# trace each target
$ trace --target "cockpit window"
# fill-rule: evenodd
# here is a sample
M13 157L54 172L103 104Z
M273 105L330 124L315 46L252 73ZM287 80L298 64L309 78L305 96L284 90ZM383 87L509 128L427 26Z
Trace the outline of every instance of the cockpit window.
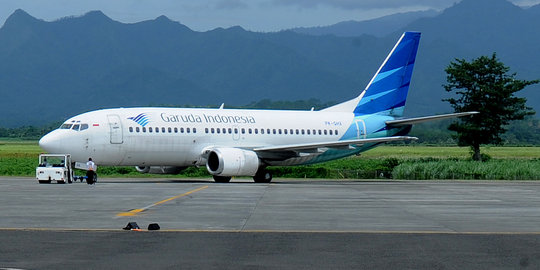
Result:
M75 124L75 126L74 124L72 129L76 131L78 131L80 127L80 125L79 124Z
M88 124L81 124L80 130L82 130L80 131L84 130L88 129Z
M71 129L72 125L73 124L65 124L61 125L60 129Z

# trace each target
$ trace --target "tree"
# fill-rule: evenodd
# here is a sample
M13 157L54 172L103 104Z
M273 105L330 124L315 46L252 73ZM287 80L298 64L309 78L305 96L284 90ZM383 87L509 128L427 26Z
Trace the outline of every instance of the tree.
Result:
M458 145L471 147L473 160L482 160L480 145L485 144L499 144L503 141L500 136L506 132L506 126L513 120L522 120L525 116L535 114L534 110L526 105L526 99L514 96L514 94L529 85L538 83L539 80L528 81L515 79L516 73L508 74L510 69L497 59L495 52L491 57L482 56L469 63L463 59L455 59L446 69L448 83L443 86L447 92L455 92L456 98L442 99L449 102L456 112L478 111L478 114L463 118L451 124L448 129L457 132Z

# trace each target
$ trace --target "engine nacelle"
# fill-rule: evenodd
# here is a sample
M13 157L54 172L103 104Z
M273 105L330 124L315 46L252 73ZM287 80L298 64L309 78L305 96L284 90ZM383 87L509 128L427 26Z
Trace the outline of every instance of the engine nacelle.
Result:
M209 152L206 166L209 173L213 175L222 176L254 176L259 168L260 162L256 153L252 151L235 148L215 148Z
M135 166L136 170L140 173L161 174L177 174L179 173L187 167L166 166Z

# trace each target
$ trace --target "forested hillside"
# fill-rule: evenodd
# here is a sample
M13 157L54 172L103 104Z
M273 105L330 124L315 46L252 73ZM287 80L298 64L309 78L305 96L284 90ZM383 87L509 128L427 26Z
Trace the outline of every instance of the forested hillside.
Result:
M129 24L117 22L97 10L80 17L67 17L51 22L36 19L22 10L15 11L0 29L0 127L39 126L58 121L82 112L107 107L174 105L202 106L224 102L231 106L240 106L265 100L302 100L317 99L326 104L340 102L358 95L368 82L404 30L422 31L422 37L405 114L412 116L449 112L449 106L440 100L447 94L441 86L445 80L444 69L453 58L472 58L497 52L498 57L523 79L540 79L540 35L536 34L540 26L539 6L523 9L503 0L464 0L433 17L420 18L383 37L364 35L353 37L338 37L334 35L315 36L287 31L272 33L254 33L238 27L198 32L162 16L152 20ZM525 88L523 94L535 110L540 111L540 85Z

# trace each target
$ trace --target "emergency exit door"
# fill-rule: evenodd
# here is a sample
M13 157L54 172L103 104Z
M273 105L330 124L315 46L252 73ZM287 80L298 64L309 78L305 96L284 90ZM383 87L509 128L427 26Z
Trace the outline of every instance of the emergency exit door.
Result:
M356 119L355 122L357 130L357 136L355 136L359 139L365 139L367 135L366 132L366 127L365 122L361 119Z
M122 144L123 142L123 134L121 122L120 117L117 115L107 115L110 131L110 143L113 144Z

